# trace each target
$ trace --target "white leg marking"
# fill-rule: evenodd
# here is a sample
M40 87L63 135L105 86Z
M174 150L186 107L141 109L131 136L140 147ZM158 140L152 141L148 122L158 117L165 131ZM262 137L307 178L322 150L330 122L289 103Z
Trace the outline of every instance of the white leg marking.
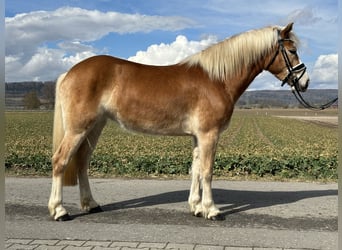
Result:
M213 200L212 193L211 182L212 184L211 178L203 178L202 182L203 188L203 192L202 196L203 196L202 202L203 214L204 217L209 219L216 216L220 213L220 211L215 205Z
M216 132L204 134L199 142L200 166L200 170L202 178L202 189L203 187L202 196L202 213L203 217L209 219L216 216L220 213L219 209L215 206L212 195L212 188L211 186L212 182L213 166L216 149L218 138L218 134Z
M66 214L68 214L67 213L66 209L62 206L63 193L62 192L62 175L61 175L57 177L53 175L52 182L52 186L51 193L48 206L50 214L55 220L60 217Z
M192 179L190 193L189 197L188 202L190 206L190 211L196 216L201 214L202 213L202 209L200 193L200 162L199 153L199 149L195 144L195 147L193 151L193 155L192 170L191 169L192 175Z

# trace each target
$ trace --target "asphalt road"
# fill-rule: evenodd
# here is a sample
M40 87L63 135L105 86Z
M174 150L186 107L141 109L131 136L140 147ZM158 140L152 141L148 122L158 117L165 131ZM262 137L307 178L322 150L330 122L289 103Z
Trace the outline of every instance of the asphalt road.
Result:
M216 180L213 183L214 200L227 219L223 221L209 221L189 215L187 200L191 180L91 179L91 185L94 197L103 208L104 212L95 214L84 214L79 209L79 194L78 187L64 187L64 203L74 220L67 222L55 222L49 217L47 207L51 184L50 178L5 178L6 238L70 240L101 240L163 243L168 242L186 244L202 244L237 247L291 249L337 249L337 184L319 184L315 183L230 181Z

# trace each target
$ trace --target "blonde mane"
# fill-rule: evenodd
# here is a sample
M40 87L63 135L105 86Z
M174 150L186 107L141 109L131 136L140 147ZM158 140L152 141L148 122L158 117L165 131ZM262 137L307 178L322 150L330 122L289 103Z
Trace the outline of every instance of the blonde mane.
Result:
M254 63L271 53L278 41L278 32L282 27L274 26L264 28L250 31L233 36L185 59L180 63L190 66L201 66L208 73L210 78L213 79L223 81L235 75L243 70L245 66L248 66ZM297 37L291 31L290 35L290 39L297 43L298 43Z

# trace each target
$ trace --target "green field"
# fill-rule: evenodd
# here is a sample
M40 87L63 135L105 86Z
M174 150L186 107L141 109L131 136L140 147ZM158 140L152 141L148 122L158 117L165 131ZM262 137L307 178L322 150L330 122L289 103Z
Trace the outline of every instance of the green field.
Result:
M259 178L308 180L333 181L337 180L337 126L328 126L292 119L275 117L274 115L317 115L304 110L236 110L229 127L222 135L220 139L216 156L214 172L215 176L227 178ZM120 128L113 122L109 122L103 132L92 159L89 172L93 176L126 176L143 177L150 176L165 177L183 176L188 174L192 158L192 139L188 137L166 137L148 136L126 132ZM51 175L51 153L53 112L6 112L6 153L5 158L6 174L11 175ZM336 116L338 111L328 111L319 115Z

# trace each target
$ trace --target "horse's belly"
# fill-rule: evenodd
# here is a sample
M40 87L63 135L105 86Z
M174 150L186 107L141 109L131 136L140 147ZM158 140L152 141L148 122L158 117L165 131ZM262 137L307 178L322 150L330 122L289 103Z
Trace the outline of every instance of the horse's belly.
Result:
M191 134L191 127L187 118L186 115L180 115L179 117L175 117L170 114L165 113L161 113L147 114L143 112L137 114L133 114L125 115L117 113L115 120L124 128L128 130L143 133L158 135L187 135Z

